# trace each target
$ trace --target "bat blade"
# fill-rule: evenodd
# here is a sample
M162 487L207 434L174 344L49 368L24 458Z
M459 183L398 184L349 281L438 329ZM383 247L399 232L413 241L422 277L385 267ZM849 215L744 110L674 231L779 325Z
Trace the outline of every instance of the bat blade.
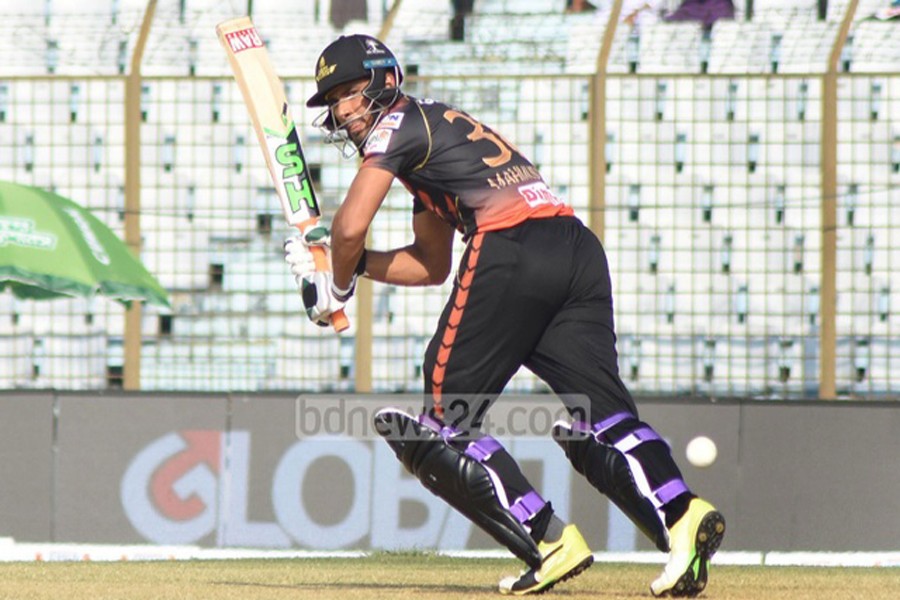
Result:
M239 17L217 25L217 34L226 51L237 83L249 112L271 176L281 203L286 221L293 226L302 225L321 214L306 164L294 122L281 80L276 74L264 42L249 17Z
M283 84L275 71L264 42L249 17L244 16L228 20L216 26L217 35L227 54L232 70L248 111L281 205L286 222L290 225L302 229L317 222L321 213L300 141L285 93ZM327 256L324 249L313 247L317 271L328 270ZM337 331L343 331L350 326L342 309L332 315L332 323Z

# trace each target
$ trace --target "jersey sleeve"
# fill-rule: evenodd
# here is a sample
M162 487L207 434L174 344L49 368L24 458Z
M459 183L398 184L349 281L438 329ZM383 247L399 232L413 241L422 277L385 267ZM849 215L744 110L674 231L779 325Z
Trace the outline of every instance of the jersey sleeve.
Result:
M426 123L413 104L409 109L386 114L371 133L364 146L362 168L371 166L381 168L390 172L399 178L419 167L425 160L429 151L430 137Z

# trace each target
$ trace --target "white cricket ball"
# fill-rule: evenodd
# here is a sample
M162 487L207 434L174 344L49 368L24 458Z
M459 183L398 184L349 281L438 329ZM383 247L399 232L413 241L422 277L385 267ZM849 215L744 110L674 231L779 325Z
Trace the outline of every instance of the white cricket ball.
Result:
M717 448L715 442L708 437L704 436L697 436L688 443L686 449L686 457L690 464L700 468L708 467L713 464L717 456Z

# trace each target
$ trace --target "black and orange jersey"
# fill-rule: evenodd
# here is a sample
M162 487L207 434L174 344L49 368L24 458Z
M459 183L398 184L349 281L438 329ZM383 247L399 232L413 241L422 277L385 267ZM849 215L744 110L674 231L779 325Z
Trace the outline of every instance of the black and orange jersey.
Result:
M405 96L382 117L368 138L364 147L362 168L378 167L393 173L414 196L414 211L431 210L468 237L476 233L510 228L530 219L574 214L572 209L552 193L535 166L504 138L466 113L439 102Z

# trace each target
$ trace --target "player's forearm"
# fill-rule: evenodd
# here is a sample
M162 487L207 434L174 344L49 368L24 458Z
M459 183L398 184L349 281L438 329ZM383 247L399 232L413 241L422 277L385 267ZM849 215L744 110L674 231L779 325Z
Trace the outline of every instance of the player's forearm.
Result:
M377 206L373 209L357 197L348 197L337 211L333 219L331 232L332 238L332 267L335 286L340 289L348 289L350 285L363 251L368 233L368 229Z
M340 289L348 289L363 253L365 243L369 228L375 215L390 187L393 177L391 172L376 168L364 168L357 173L343 202L335 213L332 223L332 267L335 286Z
M366 259L366 277L380 282L402 286L416 286L437 285L445 281L450 271L446 266L427 260L415 246L408 246L403 248L387 251L379 251L367 250Z
M332 235L332 264L334 283L337 288L346 290L350 286L353 274L362 255L365 241L365 235L359 236L345 236L333 230Z

